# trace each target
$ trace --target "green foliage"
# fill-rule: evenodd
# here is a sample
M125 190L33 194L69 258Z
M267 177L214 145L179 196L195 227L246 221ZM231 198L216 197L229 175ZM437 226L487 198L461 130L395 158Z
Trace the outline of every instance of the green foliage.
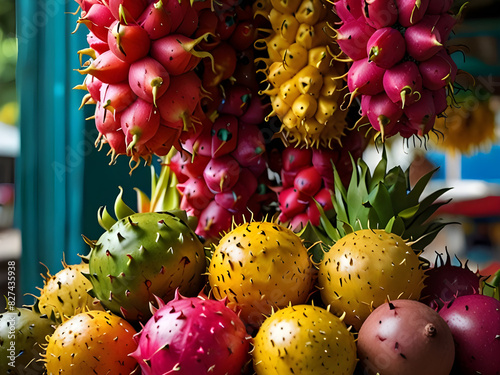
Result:
M11 101L16 96L15 81L15 73L17 57L17 45L15 31L15 0L2 0L0 3L0 108L6 103Z
M500 268L496 273L483 283L482 292L483 295L486 295L498 299L496 300L500 300Z
M450 189L444 188L431 193L426 197L422 199L422 195L432 176L436 170L430 172L421 178L412 189L409 179L409 169L403 170L399 165L387 171L387 155L384 147L382 157L372 174L366 163L360 158L356 163L352 158L353 172L347 190L343 185L337 171L334 166L335 190L332 200L334 212L325 212L319 204L317 205L321 215L319 227L314 227L310 224L299 234L310 245L319 241L328 248L341 238L350 233L363 229L384 229L388 232L399 235L405 240L412 241L412 248L417 251L422 250L432 241L443 227L450 223L444 223L433 217L438 208L447 202L435 202L439 197ZM318 262L322 257L322 249L316 245L311 248L313 259Z

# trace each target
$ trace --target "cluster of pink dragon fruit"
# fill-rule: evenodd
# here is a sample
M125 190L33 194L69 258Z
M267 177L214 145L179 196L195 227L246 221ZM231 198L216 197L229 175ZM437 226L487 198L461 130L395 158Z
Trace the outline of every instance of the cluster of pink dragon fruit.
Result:
M381 132L383 139L399 133L404 139L416 135L426 135L433 127L436 116L441 114L448 107L447 96L452 95L453 85L457 72L457 68L445 45L458 18L450 12L453 0L339 0L335 2L336 11L343 23L337 31L336 39L343 52L353 61L348 74L348 86L352 101L354 97L361 96L361 114L367 117L372 127Z
M81 13L79 21L89 27L88 41L90 48L79 52L91 56L88 66L79 72L87 75L83 88L89 91L83 103L96 103L95 121L101 146L106 143L111 147L112 161L120 154L126 154L136 163L141 157L150 163L153 155L165 157L174 146L178 151L171 163L180 183L178 187L183 196L181 207L190 214L200 218L197 233L207 239L214 238L229 228L233 217L238 221L251 214L258 217L263 197L257 190L267 168L264 139L258 126L264 120L266 108L258 92L253 44L257 36L258 20L254 20L252 6L232 1L213 3L209 1L190 2L173 0L111 1L80 1Z
M281 185L273 189L277 192L280 211L279 218L280 222L288 224L293 230L297 231L306 226L308 222L315 226L320 225L320 213L316 204L320 204L325 212L333 209L332 198L335 187L334 167L343 185L347 185L352 173L352 163L350 157L355 160L361 157L366 145L367 139L358 131L348 131L341 139L341 144L331 149L320 148L316 149L298 148L291 146L286 147L281 153L281 158L269 166L281 176Z
M230 228L233 219L238 223L249 220L251 216L258 217L263 203L270 195L266 193L267 175L267 164L264 138L257 124L250 121L254 113L248 111L240 117L223 113L212 124L208 123L197 132L189 136L182 143L183 150L175 154L169 163L180 182L177 186L182 195L180 207L190 215L199 218L196 233L207 240L214 240Z
M119 154L127 154L135 163L142 158L150 163L152 155L165 156L177 142L181 134L202 123L205 114L201 108L201 99L209 94L203 88L217 87L221 81L233 75L238 57L236 50L242 52L253 44L255 29L252 22L251 7L234 12L234 5L229 2L215 4L216 12L211 12L211 1L199 1L192 4L186 1L164 0L108 0L79 0L81 11L78 23L86 25L89 30L87 37L89 47L80 51L80 56L87 55L91 57L78 72L86 75L84 83L78 87L89 91L82 104L96 104L95 124L100 136L95 144L109 144L113 162ZM205 68L201 75L193 71L203 59ZM217 107L217 99L210 94L212 103Z
M191 124L191 117L199 105L201 93L201 80L192 71L204 55L193 49L204 37L193 39L189 37L196 29L198 10L190 6L188 2L135 0L125 1L82 0L78 2L82 8L78 24L85 24L89 30L87 37L89 48L79 51L81 55L86 54L92 57L79 72L87 75L83 87L89 91L85 100L96 103L95 122L102 143L107 143L111 147L112 161L120 154L128 154L135 162L142 158L150 160L152 154L166 155L181 132Z

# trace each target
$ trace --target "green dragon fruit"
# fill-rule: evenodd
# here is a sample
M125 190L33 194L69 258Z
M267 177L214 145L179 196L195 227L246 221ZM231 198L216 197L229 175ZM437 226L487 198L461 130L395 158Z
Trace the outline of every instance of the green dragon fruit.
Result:
M0 315L0 372L4 374L13 375L43 374L43 365L37 361L42 359L41 355L43 352L41 345L46 343L46 336L52 334L54 330L54 322L45 315L41 315L37 309L10 307Z
M83 374L106 375L112 374L121 375L129 375L137 366L137 362L128 355L137 348L134 337L137 333L130 323L116 315L109 312L99 311L89 311L80 313L67 320L57 327L55 331L49 339L45 354L45 365L48 375L79 375Z
M239 375L249 358L248 351L250 342L244 325L235 312L226 306L226 300L222 301L207 299L201 295L189 298L183 297L178 292L175 298L166 304L158 299L159 308L155 310L153 317L148 321L139 335L137 350L130 355L138 361L143 375L159 375L175 373L184 375L199 374L228 375Z
M44 287L40 291L40 295L38 298L38 307L41 313L52 317L58 322L65 318L87 310L103 310L99 300L88 294L88 291L92 286L90 282L83 274L88 272L89 269L88 264L84 263L72 265L68 265L63 261L64 268L52 276L48 271L46 276L44 276Z
M245 323L252 327L259 327L265 318L265 314L269 315L275 309L286 307L289 303L297 304L306 302L313 286L314 268L309 258L307 251L299 237L290 230L277 224L269 222L250 222L238 226L224 236L213 252L209 269L209 281L214 297L220 299L227 297L229 307L241 310L240 316Z
M313 375L326 375L331 374L352 375L356 365L356 346L353 334L348 329L342 319L335 316L326 309L312 305L292 305L276 312L266 319L259 330L254 340L254 348L252 352L254 368L257 375L290 375L294 374Z
M121 313L127 320L144 320L151 316L148 306L154 299L155 295L166 300L173 298L175 290L179 288L182 293L188 295L197 295L203 287L205 282L206 261L203 245L188 224L188 219L185 211L175 210L160 212L148 212L136 213L123 202L120 193L114 206L118 222L102 207L99 213L99 221L106 230L97 241L86 240L92 251L83 259L89 262L89 272L87 276L92 284L92 292L101 302L104 307L118 314Z

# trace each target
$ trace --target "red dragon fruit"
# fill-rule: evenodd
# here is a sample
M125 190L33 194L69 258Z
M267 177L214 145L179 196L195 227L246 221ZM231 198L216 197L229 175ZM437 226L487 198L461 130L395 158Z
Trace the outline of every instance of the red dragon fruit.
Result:
M466 261L464 265L457 257L458 265L453 265L450 255L446 248L446 260L443 259L442 254L438 253L435 260L434 265L425 272L426 276L424 280L424 288L421 293L420 301L437 310L459 296L475 294L480 292L480 287L484 278L480 276L478 272L473 272L468 266Z
M267 165L264 139L257 125L240 122L236 116L225 114L220 114L213 124L206 118L201 129L184 140L182 144L183 151L174 155L171 161L172 168L182 183L177 186L182 196L181 207L193 216L199 217L196 233L208 241L220 238L221 233L229 230L233 219L239 223L253 215L257 218L260 214L260 202L269 197L265 193L266 173ZM251 212L246 208L252 206Z
M335 0L334 6L342 22L335 35L336 39L344 54L353 61L347 76L350 95L349 106L357 95L361 95L361 111L363 118L378 132L377 136L383 140L398 133L405 138L413 136L425 136L433 129L435 118L443 113L447 106L443 98L452 95L457 69L445 45L452 29L460 17L460 11L456 17L450 11L452 0L355 0ZM407 111L398 110L387 102L387 98L404 110L408 106L414 106ZM382 91L386 94L375 101L366 100L366 96L379 96ZM435 97L439 97L439 103L431 103Z
M99 133L98 145L108 144L111 148L112 162L123 153L131 158L131 167L141 159L150 162L153 155L164 156L172 146L177 144L182 133L198 122L194 112L199 108L202 95L201 80L193 71L202 58L211 59L209 52L195 50L199 42L207 39L208 33L192 39L199 24L199 10L211 7L208 1L197 2L196 7L186 0L111 0L107 1L91 0L77 0L81 10L77 24L88 26L89 32L86 38L90 47L79 51L80 59L87 55L90 60L81 63L80 73L86 76L83 84L75 87L89 91L82 100L82 104L98 104L99 117L95 117ZM121 129L109 131L112 120L115 124L119 118L122 124Z
M139 364L143 375L186 374L239 375L248 359L249 341L245 326L236 313L227 306L225 301L211 300L202 296L187 298L177 293L175 298L165 304L158 299L159 307L136 338L138 343L137 350L130 354Z
M349 132L341 138L341 146L330 149L323 148L311 149L301 149L290 146L283 150L281 156L281 165L277 163L271 164L273 170L281 176L281 185L273 190L277 191L280 214L279 221L290 224L292 230L300 230L309 221L314 225L319 225L320 213L316 205L318 202L325 212L333 208L332 201L334 186L334 164L341 175L342 180L347 185L352 171L351 157L360 158L366 146L366 140L360 132L355 130Z
M498 375L500 371L500 320L500 301L492 297L478 294L459 296L444 306L439 313L449 326L455 342L456 355L453 374L468 375L480 374L485 375Z

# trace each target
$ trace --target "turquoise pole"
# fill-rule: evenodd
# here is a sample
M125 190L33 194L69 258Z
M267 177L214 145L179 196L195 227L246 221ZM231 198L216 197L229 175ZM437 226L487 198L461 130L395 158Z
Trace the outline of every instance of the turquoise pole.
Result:
M103 230L97 224L96 213L100 205L112 206L120 185L125 189L125 198L133 208L135 197L132 188L137 186L147 192L149 187L149 168L141 167L130 176L127 157L122 156L116 165L110 166L106 147L100 152L93 146L97 133L91 120L84 120L93 114L94 106L90 105L78 111L84 91L71 89L83 81L84 76L75 71L80 65L77 51L87 47L86 37L87 29L83 26L73 35L78 15L72 15L79 7L74 0L50 0L46 1L16 0L16 14L18 45L18 62L16 76L20 107L21 153L16 166L16 222L22 233L22 253L19 266L18 289L20 294L38 294L36 288L43 285L40 274L47 271L40 263L45 264L53 274L62 268L63 258L68 264L80 262L79 256L88 253L88 247L81 238L81 234L96 240ZM22 303L33 303L33 298L25 295Z

